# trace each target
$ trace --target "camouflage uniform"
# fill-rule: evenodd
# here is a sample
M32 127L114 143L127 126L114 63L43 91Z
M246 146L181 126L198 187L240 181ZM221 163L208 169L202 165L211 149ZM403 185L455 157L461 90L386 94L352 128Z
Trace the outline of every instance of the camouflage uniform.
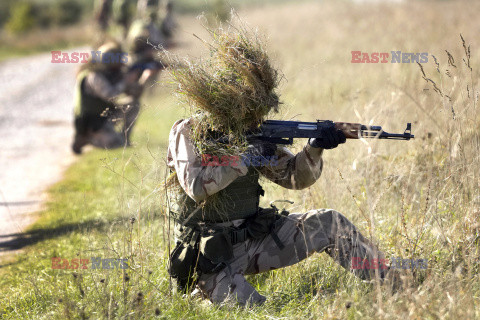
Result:
M137 12L138 12L142 15L146 15L149 13L147 12L155 11L155 12L159 10L160 2L159 0L138 0L137 7Z
M175 20L173 13L173 4L170 0L166 5L165 10L165 15L163 19L162 18L161 29L162 33L166 40L165 39L166 44L166 48L172 46L172 39L177 28L177 23Z
M139 61L152 60L157 52L154 47L165 47L165 39L159 27L149 18L144 18L142 19L138 19L133 22L127 36L127 43L129 51L133 58L133 62L135 63Z
M147 81L147 86L153 85L158 76L158 72L163 69L163 64L158 57L159 52L156 48L161 48L166 46L165 38L160 29L151 17L145 17L147 18L138 19L133 22L129 30L127 37L127 45L131 59L130 64L131 68L138 68L138 70L149 69L154 71Z
M96 7L98 7L96 17L96 19L102 31L103 31L107 30L109 22L109 19L111 15L111 10L112 0L97 0L96 3Z
M106 68L99 70L83 70L77 77L75 104L75 128L76 130L74 142L72 148L75 153L80 153L83 146L90 144L96 147L109 149L116 148L129 144L130 137L134 123L138 115L139 109L139 104L137 96L141 94L142 89L140 85L127 85L123 78L124 73L120 70L114 72ZM119 132L115 130L113 120L118 119L123 121L123 130Z
M135 17L137 4L136 0L113 0L113 18L116 23L121 26L123 30L123 35L125 39L128 31L134 17Z
M376 259L384 257L367 239L360 234L352 223L340 213L330 209L320 209L302 213L289 214L276 231L277 240L270 233L259 239L249 239L233 246L233 257L221 271L208 274L201 274L197 285L203 295L216 303L232 300L241 304L252 303L263 303L266 298L258 293L245 279L245 275L258 273L292 265L306 258L314 252L326 252L347 270L351 269L351 257L358 257ZM176 172L180 185L187 194L198 203L209 196L219 192L237 179L247 174L249 169L244 166L220 166L216 167L202 166L200 157L195 154L195 146L189 138L192 119L176 121L170 133L167 160L168 166ZM260 168L260 173L268 179L286 188L293 189L302 189L311 186L320 176L322 169L322 149L306 145L302 151L294 155L287 148L279 147L276 152L278 160L277 166ZM373 275L371 270L351 270L362 279L370 279ZM216 224L220 226L239 226L243 220L234 220ZM280 249L277 239L285 246Z

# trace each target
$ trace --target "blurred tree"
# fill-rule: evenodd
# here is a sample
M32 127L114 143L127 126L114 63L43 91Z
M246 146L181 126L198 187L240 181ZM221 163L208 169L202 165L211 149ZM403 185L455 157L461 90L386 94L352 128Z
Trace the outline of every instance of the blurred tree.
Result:
M74 0L61 0L56 2L52 9L53 13L52 18L56 25L64 26L65 25L73 24L79 21L82 15L82 11L83 7L78 1Z
M16 34L25 32L30 30L35 27L35 19L33 7L32 3L24 2L17 2L10 7L10 16L5 26L5 29L10 32Z
M8 19L10 14L10 9L12 5L14 2L14 0L4 0L0 1L0 28L4 26Z

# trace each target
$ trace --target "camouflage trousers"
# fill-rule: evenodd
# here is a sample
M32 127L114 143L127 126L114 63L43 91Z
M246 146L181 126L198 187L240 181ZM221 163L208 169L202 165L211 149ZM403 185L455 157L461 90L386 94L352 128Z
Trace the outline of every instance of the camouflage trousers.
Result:
M75 153L81 153L81 149L85 146L89 144L99 148L110 149L118 148L124 146L125 142L124 135L116 131L114 126L111 121L107 121L99 130L95 130L87 129L85 133L83 134L76 133L72 147Z
M277 229L276 233L285 247L280 249L272 237L268 235L261 239L251 239L233 246L234 256L227 264L228 266L218 273L201 275L197 285L201 293L215 303L234 301L240 304L261 304L267 299L257 292L245 279L245 275L255 274L292 265L306 258L313 253L324 251L343 267L365 280L371 279L375 274L374 270L359 269L351 270L352 257L360 257L368 259L376 259L383 258L383 254L376 249L366 238L359 233L354 225L341 214L333 210L324 209L310 211L306 213L294 213L285 218L285 222Z

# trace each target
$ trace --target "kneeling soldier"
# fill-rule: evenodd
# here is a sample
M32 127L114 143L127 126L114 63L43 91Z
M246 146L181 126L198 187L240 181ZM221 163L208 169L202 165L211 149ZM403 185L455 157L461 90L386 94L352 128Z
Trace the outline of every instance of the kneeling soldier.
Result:
M143 87L146 80L150 76L151 70L145 70L140 76L135 72L125 71L125 64L128 58L119 45L113 42L109 42L98 48L97 52L100 52L100 56L91 58L80 70L77 76L74 113L75 136L72 147L73 153L80 154L84 146L88 144L101 148L110 149L129 145L131 132L139 112L139 98L143 91ZM120 132L115 129L114 121L118 119L123 122L123 127Z
M278 83L277 71L271 67L261 44L245 35L233 35L221 30L215 37L212 55L214 62L171 71L178 85L178 90L197 111L191 118L177 121L170 132L167 163L173 172L169 184L172 196L170 212L175 224L176 247L171 251L169 271L179 290L186 292L196 286L205 297L216 303L232 300L242 304L252 303L261 304L267 299L260 294L246 281L245 276L292 265L306 258L314 252L325 252L346 269L367 280L374 276L374 270L351 269L352 258L378 259L384 257L357 229L345 216L335 210L321 209L300 213L279 212L274 206L267 208L259 208L259 198L265 194L259 182L260 175L285 188L298 190L308 188L319 178L322 171L322 154L325 149L332 149L345 142L344 134L333 127L324 129L323 139L310 139L300 153L294 154L284 147L257 140L247 140L247 133L261 123L270 111L278 111L279 101L275 89ZM268 164L261 167L247 166L249 161L214 166L202 164L202 154L216 154L227 159L262 157L276 160L274 165Z

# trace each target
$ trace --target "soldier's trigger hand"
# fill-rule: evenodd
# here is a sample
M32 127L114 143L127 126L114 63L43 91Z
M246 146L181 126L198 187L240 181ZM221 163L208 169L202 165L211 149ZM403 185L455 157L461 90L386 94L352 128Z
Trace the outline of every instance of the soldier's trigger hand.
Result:
M277 145L273 143L270 142L257 139L254 139L249 141L249 145L246 150L245 155L252 156L260 156L269 157L274 156L277 150Z
M138 70L133 70L131 71L126 73L124 77L124 80L127 85L132 85L130 84L136 83L140 76L140 74Z
M345 143L346 137L343 131L336 129L334 125L322 128L321 133L319 138L314 138L309 140L309 145L315 148L331 149L335 148L340 144Z

